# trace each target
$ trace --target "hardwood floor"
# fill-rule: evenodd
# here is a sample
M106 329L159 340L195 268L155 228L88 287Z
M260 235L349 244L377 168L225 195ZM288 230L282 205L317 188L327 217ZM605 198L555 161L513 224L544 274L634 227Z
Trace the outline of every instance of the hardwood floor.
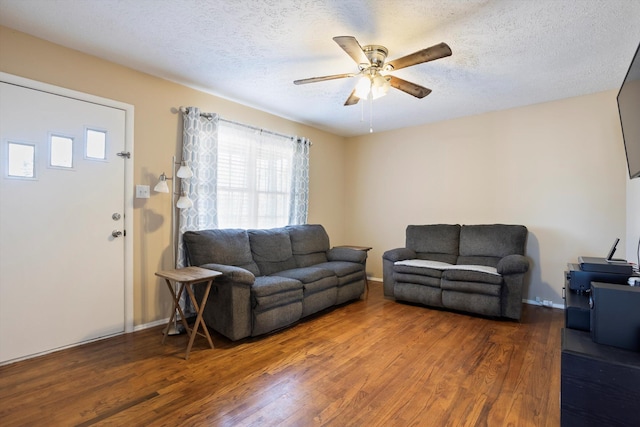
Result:
M187 335L171 337L161 346L161 327L132 333L0 367L0 422L3 426L32 425L123 425L298 426L559 426L560 350L560 331L563 326L563 310L524 305L522 322L494 320L398 303L382 298L382 283L372 282L368 299L348 304L269 336L234 343L213 333L215 349L208 349L205 339L198 337L187 362L183 358Z

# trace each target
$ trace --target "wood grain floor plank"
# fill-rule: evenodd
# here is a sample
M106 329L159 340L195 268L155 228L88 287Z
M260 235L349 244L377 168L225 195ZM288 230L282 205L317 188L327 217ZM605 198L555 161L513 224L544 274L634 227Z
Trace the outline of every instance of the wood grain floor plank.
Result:
M169 337L163 346L160 327L128 334L0 367L0 423L4 426L51 425L145 425L272 426L555 426L559 425L560 337L563 319L562 310L524 306L522 322L498 320L404 304L384 299L380 282L371 282L369 297L307 319L294 326L266 336L233 342L213 333L215 349L209 349L205 340L197 339L187 362L183 357L187 341L186 335Z

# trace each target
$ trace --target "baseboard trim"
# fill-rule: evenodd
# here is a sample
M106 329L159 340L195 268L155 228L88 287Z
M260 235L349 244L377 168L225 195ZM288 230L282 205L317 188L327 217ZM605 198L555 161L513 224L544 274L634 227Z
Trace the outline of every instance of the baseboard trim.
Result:
M543 306L542 304L534 300L523 299L522 302L527 304L530 305L539 306ZM564 309L564 304L552 303L551 307L546 307L549 308L557 308L565 310Z
M155 327L162 325L166 325L168 323L169 319L170 318L163 318L165 319L161 319L151 322L134 326L134 332L143 330Z

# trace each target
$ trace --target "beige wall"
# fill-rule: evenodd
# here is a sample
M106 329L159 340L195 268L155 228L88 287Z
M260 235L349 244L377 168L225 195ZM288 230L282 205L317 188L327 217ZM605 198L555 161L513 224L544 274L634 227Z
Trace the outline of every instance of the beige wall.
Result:
M344 230L343 165L344 139L339 137L164 80L5 28L0 26L0 71L134 105L135 109L134 150L134 183L154 186L160 173L164 171L171 175L171 156L178 151L181 143L179 115L174 110L181 106L199 106L203 111L220 113L223 117L282 133L309 137L313 143L310 162L310 193L309 222L324 224L334 244L341 244ZM134 324L141 325L166 317L170 307L170 299L167 292L154 275L155 271L171 267L170 244L170 204L168 195L153 192L150 199L136 199L134 205L134 229L132 234L134 241Z
M407 224L449 223L471 224L480 223L513 223L526 225L530 229L527 251L533 262L527 299L535 300L536 295L562 305L563 272L568 262L575 262L579 255L604 256L615 237L625 238L626 205L626 165L614 90L596 94L394 131L348 139L347 155L347 239L355 243L373 246L368 267L370 276L382 277L381 255L386 250L404 245L404 233ZM623 256L625 245L621 243L619 256Z
M135 108L135 184L154 185L159 174L170 169L170 159L180 146L180 122L175 107L193 105L225 117L282 133L306 136L314 142L311 153L311 189L309 222L325 224L333 244L373 245L368 264L369 274L381 278L381 255L385 250L404 245L405 225L433 223L524 223L530 229L527 251L533 262L527 299L539 297L561 304L562 275L567 263L582 255L598 255L606 251L615 237L625 238L625 216L627 227L637 224L626 240L638 239L638 221L632 212L638 205L640 188L626 178L622 140L613 91L383 133L345 139L250 108L0 27L0 71L132 104ZM135 325L156 321L166 315L170 302L152 273L169 265L170 206L166 194L152 194L151 199L135 201L134 259Z

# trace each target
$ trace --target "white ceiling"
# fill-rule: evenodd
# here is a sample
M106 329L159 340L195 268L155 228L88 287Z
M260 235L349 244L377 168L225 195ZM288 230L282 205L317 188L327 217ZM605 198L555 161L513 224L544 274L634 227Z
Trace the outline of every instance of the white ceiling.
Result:
M348 137L369 132L370 105L342 106L357 81L352 78L296 86L292 82L297 79L359 71L351 58L331 39L345 34L356 37L361 45L379 44L389 48L389 61L444 41L453 50L453 56L395 71L394 75L434 90L421 100L394 89L386 96L373 102L373 124L377 132L619 88L640 40L640 0L228 0L0 0L0 24L47 40L226 98L267 112Z

